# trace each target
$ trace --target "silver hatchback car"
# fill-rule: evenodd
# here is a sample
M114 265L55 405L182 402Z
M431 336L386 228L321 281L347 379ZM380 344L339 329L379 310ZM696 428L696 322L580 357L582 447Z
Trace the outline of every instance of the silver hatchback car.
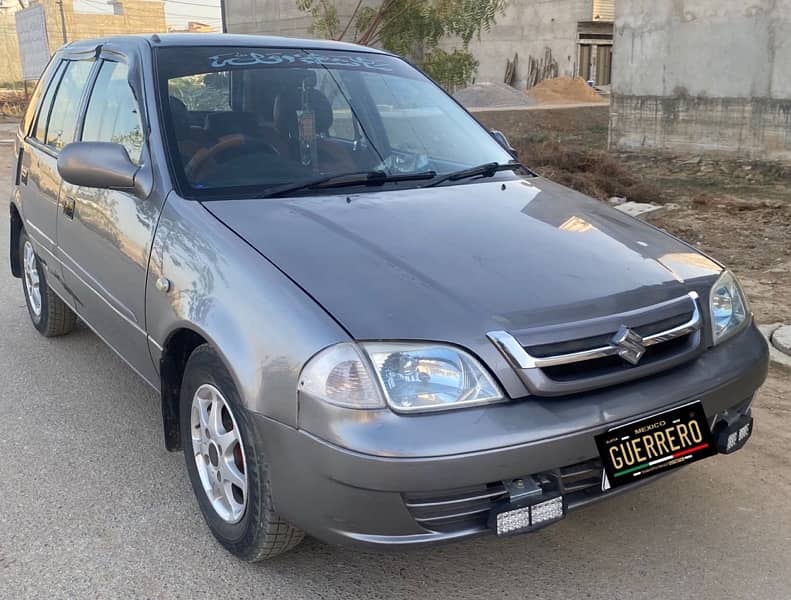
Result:
M535 530L566 517L573 509L637 486L696 460L741 449L752 433L751 400L767 374L767 348L734 275L684 242L530 172L499 133L488 131L433 82L400 58L368 48L312 40L173 34L80 41L59 50L42 77L18 134L16 179L11 204L11 265L23 288L32 323L45 336L64 335L82 320L160 394L166 448L181 451L201 510L218 542L245 561L278 555L297 544L305 532L330 542L377 548L420 545L484 534L507 535Z

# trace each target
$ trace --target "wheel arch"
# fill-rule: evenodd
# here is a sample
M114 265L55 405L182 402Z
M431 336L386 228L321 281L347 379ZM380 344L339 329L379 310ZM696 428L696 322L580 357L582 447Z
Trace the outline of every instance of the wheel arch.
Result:
M179 408L181 386L187 362L195 349L210 342L203 334L186 327L181 327L170 333L163 347L160 363L161 397L161 404L165 445L168 451L178 451L182 449L179 417L180 413Z
M10 239L9 256L12 275L17 278L22 278L22 269L21 258L19 250L19 243L20 235L24 227L21 215L13 201L10 205Z

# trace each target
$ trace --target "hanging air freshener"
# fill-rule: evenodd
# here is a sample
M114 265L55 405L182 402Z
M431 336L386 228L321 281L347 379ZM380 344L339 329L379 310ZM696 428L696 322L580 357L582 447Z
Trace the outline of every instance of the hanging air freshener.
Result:
M311 167L314 171L318 171L318 158L316 142L316 124L315 113L310 105L310 90L312 89L307 78L302 82L302 108L298 113L298 128L300 155L301 162L304 166Z

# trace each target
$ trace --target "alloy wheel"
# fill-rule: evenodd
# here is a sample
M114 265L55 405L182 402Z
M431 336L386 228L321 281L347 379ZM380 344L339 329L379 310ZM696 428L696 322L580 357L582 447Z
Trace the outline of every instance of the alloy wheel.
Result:
M23 251L23 265L25 285L31 309L36 318L41 317L42 305L42 300L40 288L40 277L35 252L30 241L25 241Z
M243 517L246 507L248 495L248 482L245 456L240 431L229 404L217 388L209 384L204 384L197 389L193 398L191 412L192 449L199 476L205 493L217 515L227 523L237 523Z

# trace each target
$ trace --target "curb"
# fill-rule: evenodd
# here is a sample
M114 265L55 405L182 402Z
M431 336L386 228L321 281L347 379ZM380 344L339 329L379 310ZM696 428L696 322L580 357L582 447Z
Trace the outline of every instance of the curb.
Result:
M791 370L791 355L785 354L775 347L771 339L774 332L785 325L782 323L773 323L775 324L759 325L758 328L767 340L769 346L770 362L785 368Z

